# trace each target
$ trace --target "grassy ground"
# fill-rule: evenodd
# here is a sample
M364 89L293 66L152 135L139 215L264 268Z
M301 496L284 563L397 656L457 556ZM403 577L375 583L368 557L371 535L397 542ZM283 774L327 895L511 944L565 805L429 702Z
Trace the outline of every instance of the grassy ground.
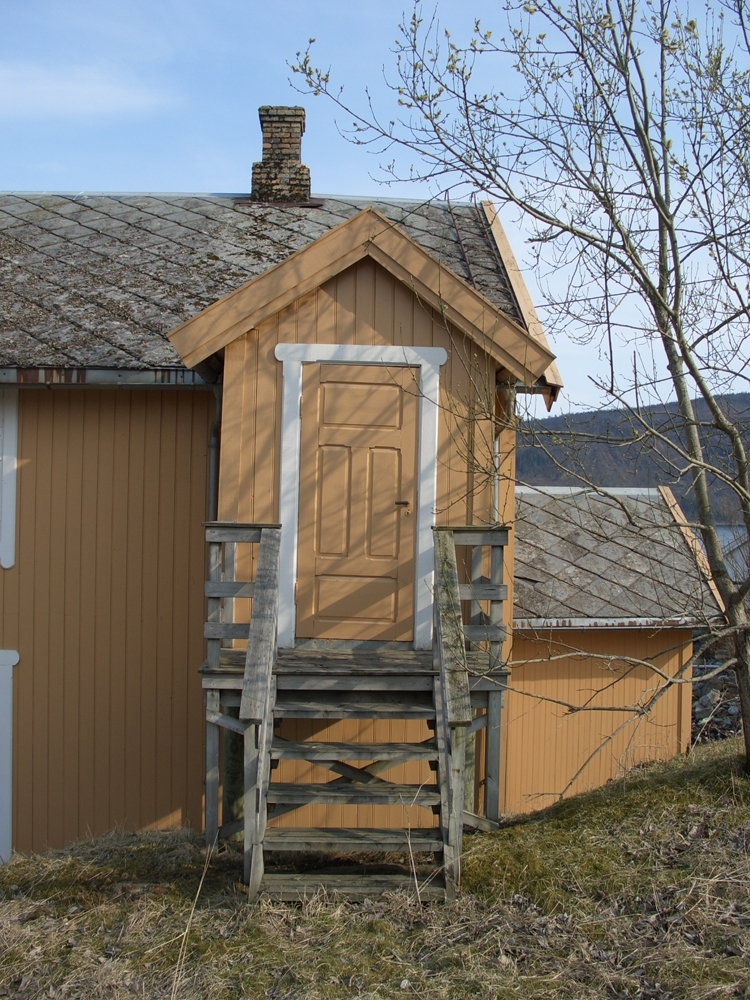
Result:
M353 905L317 897L301 907L263 902L248 907L239 885L240 857L231 849L212 857L198 894L205 866L199 838L190 833L114 835L41 857L18 858L0 871L0 996L62 998L267 998L465 998L750 998L750 782L741 772L737 740L699 747L693 756L635 773L599 792L570 801L495 834L467 838L463 896L453 904L425 907L398 895Z

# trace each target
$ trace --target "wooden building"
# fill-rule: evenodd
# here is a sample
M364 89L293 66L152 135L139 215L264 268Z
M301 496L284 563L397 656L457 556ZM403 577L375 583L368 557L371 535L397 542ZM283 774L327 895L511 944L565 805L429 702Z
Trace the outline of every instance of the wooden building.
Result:
M561 797L597 787L641 763L669 758L688 749L691 736L691 663L694 630L707 629L721 614L721 604L697 540L669 489L615 488L600 491L562 487L516 487L514 646L511 659L512 678L503 720L502 810L510 814L543 808ZM683 682L669 686L666 679L678 677ZM637 714L654 699L648 714Z
M1 196L0 381L2 452L0 517L0 727L14 735L0 744L0 852L41 850L113 828L207 827L209 840L244 827L247 877L258 890L265 852L398 845L407 827L421 849L442 854L448 892L458 880L462 823L481 825L517 800L501 788L500 717L513 613L514 392L531 388L554 401L561 379L495 211L490 204L313 198L299 152L305 114L300 108L263 108L264 155L250 196ZM277 883L281 895L305 890Z
M340 689L320 711L287 696L279 738L299 747L279 762L272 787L320 784L321 767L298 750L303 741L350 747L356 761L377 745L390 769L389 781L352 778L352 758L340 758L334 768L351 785L373 785L373 796L332 785L291 816L288 802L273 809L272 828L404 826L404 794L431 779L410 822L435 847L447 838L446 739L438 746L436 668L432 661L434 617L456 612L435 607L435 528L493 525L512 521L514 437L508 411L515 386L535 387L554 400L560 377L492 205L312 198L299 150L305 115L301 109L261 109L265 153L250 196L3 196L0 200L0 375L2 414L0 710L7 723L0 778L6 826L0 852L40 850L115 827L218 826L230 827L232 730L250 731L239 705L247 641L262 624L257 537L278 545L274 641L281 650L272 685ZM467 602L468 628L485 639L472 654L498 667L511 616L512 546L502 528L485 545L458 549L464 589L472 578L486 600ZM498 722L500 693L467 690L443 712L469 730L479 703L490 703ZM498 811L498 727L493 724L489 743L492 811ZM362 655L373 677L337 682ZM304 679L288 660L301 648L313 675ZM226 736L226 781L219 777L218 734ZM225 783L226 816L219 816L219 780ZM455 538L443 535L449 564Z

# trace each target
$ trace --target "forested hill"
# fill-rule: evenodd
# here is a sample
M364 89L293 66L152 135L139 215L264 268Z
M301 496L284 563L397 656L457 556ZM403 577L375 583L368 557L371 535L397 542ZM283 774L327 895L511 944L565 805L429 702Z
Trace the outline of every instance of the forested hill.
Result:
M631 443L640 423L628 409L612 409L588 413L577 413L521 422L518 442L517 475L519 483L534 485L581 485L577 473L597 486L614 487L667 485L671 487L689 518L696 519L695 503L689 492L691 476L689 471L665 441L657 442L649 436L641 443ZM677 428L676 404L643 408L640 412L641 419L669 441L681 441ZM718 522L733 523L737 520L737 508L732 489L712 476L711 487ZM750 393L721 396L722 405L735 422L741 423L750 449ZM730 473L733 467L728 439L713 428L708 432L709 444L706 456L708 462ZM704 402L695 401L696 415L699 421L711 424L710 414Z

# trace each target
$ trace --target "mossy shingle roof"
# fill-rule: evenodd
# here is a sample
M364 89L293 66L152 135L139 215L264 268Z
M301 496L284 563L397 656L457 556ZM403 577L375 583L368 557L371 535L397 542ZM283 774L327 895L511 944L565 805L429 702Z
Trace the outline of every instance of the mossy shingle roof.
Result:
M647 622L696 623L712 620L722 613L680 525L659 489L615 489L598 492L584 488L518 488L516 495L514 620L540 625L542 621L563 627L585 621L616 625Z
M517 321L524 325L503 264L480 206L471 203L417 202L330 197L307 206L254 204L245 197L228 195L88 194L1 194L0 199L0 367L33 368L184 368L166 334L207 306L305 246L371 204L442 262Z

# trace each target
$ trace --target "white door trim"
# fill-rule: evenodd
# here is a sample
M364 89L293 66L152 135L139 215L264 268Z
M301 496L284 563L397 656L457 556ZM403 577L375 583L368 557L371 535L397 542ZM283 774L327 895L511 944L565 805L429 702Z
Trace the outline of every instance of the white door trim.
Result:
M14 566L15 560L17 472L18 426L18 389L0 387L0 567L8 569Z
M13 762L13 667L19 662L19 653L14 650L0 649L0 864L8 862L11 858L12 848Z
M439 388L439 368L447 359L447 352L442 348L378 347L347 345L282 343L277 345L274 356L283 363L282 433L280 472L280 519L281 524L279 616L278 635L279 647L294 646L296 625L295 590L297 562L303 364L309 363L332 363L415 367L420 369L419 384L418 494L416 516L416 568L414 636L416 648L429 649L432 641L433 549L432 529L436 513Z

